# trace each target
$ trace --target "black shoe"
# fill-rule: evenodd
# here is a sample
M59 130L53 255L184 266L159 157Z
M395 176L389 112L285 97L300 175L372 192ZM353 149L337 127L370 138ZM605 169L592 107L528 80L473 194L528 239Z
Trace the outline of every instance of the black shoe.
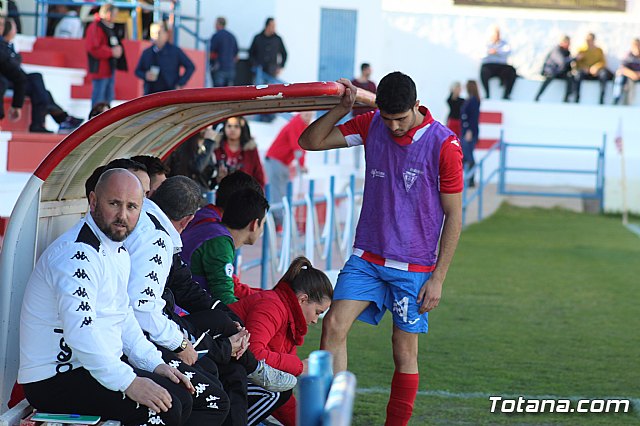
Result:
M68 116L59 126L58 134L69 134L83 123L83 119L71 116Z
M48 130L43 126L36 126L30 125L29 130L29 132L36 133L53 133L52 131Z

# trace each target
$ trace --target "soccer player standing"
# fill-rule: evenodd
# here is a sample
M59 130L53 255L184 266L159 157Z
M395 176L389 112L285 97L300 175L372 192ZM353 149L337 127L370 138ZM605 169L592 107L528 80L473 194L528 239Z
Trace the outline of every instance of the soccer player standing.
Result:
M346 78L339 81L347 87L341 102L307 128L298 141L305 150L324 150L365 145L366 175L362 209L357 228L353 253L339 275L332 307L323 321L321 347L333 352L335 372L347 369L347 335L355 319L378 325L386 310L392 311L394 325L392 343L395 368L387 411L386 425L406 425L411 416L419 382L418 367L418 334L428 332L428 312L438 306L447 271L454 254L461 230L463 177L461 146L458 139L448 128L433 119L430 113L417 99L415 83L410 77L399 72L393 72L380 80L376 100L379 110L358 116L342 125L336 126L339 120L349 113L355 101L356 89Z

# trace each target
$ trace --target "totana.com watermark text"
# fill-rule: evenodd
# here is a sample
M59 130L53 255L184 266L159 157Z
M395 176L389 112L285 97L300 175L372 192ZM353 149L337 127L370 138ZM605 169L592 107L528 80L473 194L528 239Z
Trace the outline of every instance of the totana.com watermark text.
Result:
M581 399L577 400L563 399L527 399L521 396L515 399L504 398L500 396L490 396L491 405L490 412L493 413L593 413L627 413L631 411L631 404L629 399Z

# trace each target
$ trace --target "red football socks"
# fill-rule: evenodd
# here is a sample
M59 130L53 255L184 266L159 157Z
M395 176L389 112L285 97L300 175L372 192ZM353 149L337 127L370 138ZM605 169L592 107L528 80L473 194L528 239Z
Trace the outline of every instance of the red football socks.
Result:
M387 406L387 418L384 426L406 426L411 418L414 403L418 389L419 383L419 374L407 374L396 372L394 374L391 385L391 392L389 402Z

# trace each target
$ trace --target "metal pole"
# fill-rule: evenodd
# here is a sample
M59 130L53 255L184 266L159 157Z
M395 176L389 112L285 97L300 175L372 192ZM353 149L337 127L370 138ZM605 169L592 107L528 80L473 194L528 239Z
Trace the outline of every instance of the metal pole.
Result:
M139 7L137 1L136 3L136 7L132 8L130 13L132 22L132 36L133 40L139 40L138 35L138 11Z
M499 184L499 193L504 195L505 189L505 180L506 156L507 144L501 141L500 148L500 161Z
M330 178L329 187L329 194L327 198L327 209L330 209L330 214L328 215L328 219L329 223L324 225L328 228L327 242L326 240L327 247L326 266L326 270L332 269L332 251L334 227L334 220L335 214L334 210L335 206L335 176L332 175Z
M174 43L177 47L178 46L180 45L179 40L179 35L181 24L181 11L180 0L179 0L174 3L175 4L173 12L174 14Z
M263 233L262 248L261 271L261 288L267 290L267 284L269 264L269 240L268 223L265 223L265 228ZM270 199L270 186L268 183L265 187L265 195L266 199Z
M315 186L315 182L312 178L309 182L309 187L306 199L306 206L307 210L306 214L305 233L305 256L313 263L315 263L315 210L314 196Z
M484 175L483 171L484 167L483 168L483 163L480 163L479 168L479 185L477 189L478 193L478 221L479 223L482 219L483 201L484 179Z
M200 0L196 0L196 15L195 26L196 36L195 49L197 50L199 49L200 39L200 21L199 17L201 16L201 4ZM208 60L204 63L208 64ZM210 49L207 49L207 55L209 50Z
M600 174L601 172L600 191L600 213L604 213L604 196L605 174L605 156L607 140L607 136L606 133L603 133L603 137L602 148L600 155L601 159L601 169Z

